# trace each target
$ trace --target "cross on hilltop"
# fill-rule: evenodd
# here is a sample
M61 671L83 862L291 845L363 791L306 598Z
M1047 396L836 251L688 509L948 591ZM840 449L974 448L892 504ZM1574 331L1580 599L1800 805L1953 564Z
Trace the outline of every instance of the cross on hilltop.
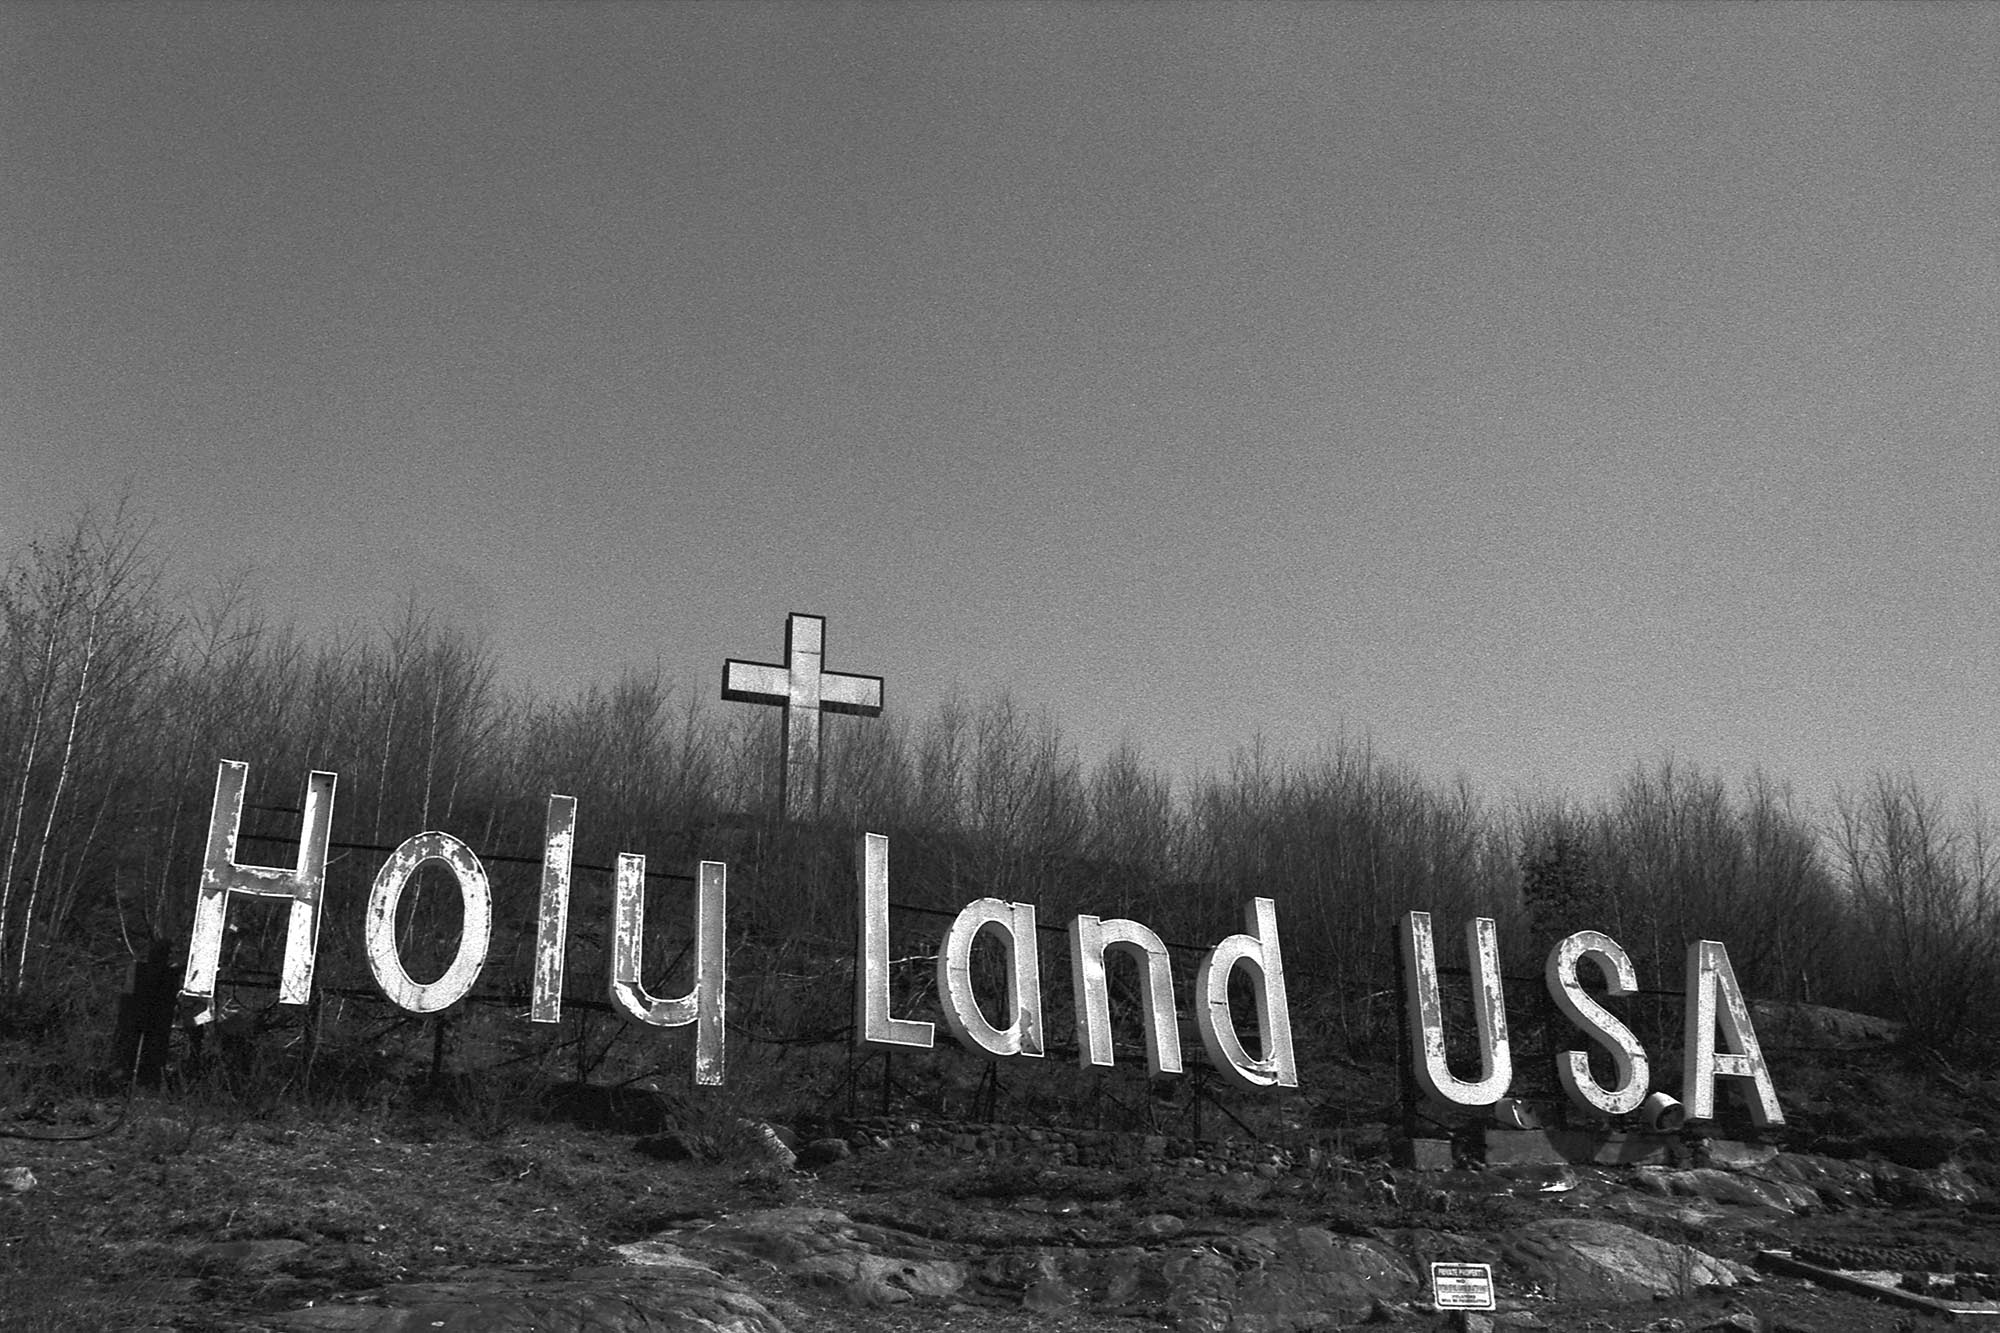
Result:
M786 634L786 663L777 665L726 659L722 688L723 700L781 705L785 708L785 751L781 800L786 817L795 819L818 815L821 789L820 718L822 711L864 716L879 716L883 707L883 680L878 677L824 671L824 618L795 613L788 616Z

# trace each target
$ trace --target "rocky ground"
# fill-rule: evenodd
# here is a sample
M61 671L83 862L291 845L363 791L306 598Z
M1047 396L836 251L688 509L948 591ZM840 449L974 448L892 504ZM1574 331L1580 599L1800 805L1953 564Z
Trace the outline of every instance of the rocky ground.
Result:
M886 1330L1291 1333L1362 1327L1835 1333L1915 1327L1940 1315L1803 1277L1795 1261L1917 1286L1963 1305L2000 1294L1982 1275L2000 1274L2000 1073L1896 1046L1892 1033L1837 1014L1802 1033L1766 1020L1788 1124L1760 1140L1738 1121L1663 1140L1583 1134L1584 1145L1618 1143L1624 1165L1553 1151L1550 1138L1460 1119L1426 1171L1400 1165L1393 1066L1311 1070L1310 1090L1151 1133L1053 1128L1055 1114L992 1125L927 1114L830 1119L782 1111L784 1097L732 1092L729 1100L563 1086L473 1084L315 1107L282 1097L40 1095L14 1098L0 1115L0 1329L399 1333L403 1330L726 1333ZM1500 1300L1490 1315L1438 1311L1427 1275L1433 1261L1491 1264ZM53 1069L15 1087L61 1086Z
M1995 1191L1974 1104L2000 1087L1960 1076L1959 1100L1922 1132L1835 1134L1866 1119L1802 1094L1790 1142L1685 1141L1659 1162L1613 1167L1535 1161L1422 1172L1391 1165L1381 1138L1300 1151L1254 1144L892 1120L817 1126L803 1135L742 1117L694 1130L586 1125L558 1118L482 1128L459 1115L209 1111L168 1100L72 1103L13 1130L37 1135L96 1134L64 1143L10 1136L0 1147L0 1325L8 1329L349 1330L756 1330L1186 1330L1192 1333L1290 1333L1361 1326L1582 1330L1854 1330L1911 1327L1930 1316L1758 1266L1760 1251L1788 1250L1832 1265L2000 1270ZM1432 1260L1492 1263L1501 1307L1488 1317L1434 1311L1425 1274ZM1849 1077L1908 1081L1891 1055Z

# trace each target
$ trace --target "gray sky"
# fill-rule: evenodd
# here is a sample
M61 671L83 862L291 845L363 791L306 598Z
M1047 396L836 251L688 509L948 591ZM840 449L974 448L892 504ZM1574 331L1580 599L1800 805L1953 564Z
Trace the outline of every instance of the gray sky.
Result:
M269 610L309 628L386 619L409 591L490 632L511 677L559 692L650 662L713 699L725 656L777 660L787 611L827 616L828 668L884 675L892 706L926 711L950 682L1048 707L1088 761L1123 735L1172 774L1216 768L1258 731L1292 754L1345 729L1441 778L1592 794L1665 752L1733 775L1759 763L1813 800L1889 767L2000 808L1995 427L2000 377L2000 5L568 4L12 4L0 7L0 536L7 548L130 485L186 581L247 567Z

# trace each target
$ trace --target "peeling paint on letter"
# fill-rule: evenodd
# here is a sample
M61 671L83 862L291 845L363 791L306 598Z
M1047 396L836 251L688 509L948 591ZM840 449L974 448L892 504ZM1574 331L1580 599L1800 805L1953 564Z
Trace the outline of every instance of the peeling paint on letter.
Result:
M617 859L613 944L608 994L614 1009L628 1017L656 1027L695 1025L694 1082L707 1087L723 1083L725 1063L726 935L726 864L702 860L697 877L695 974L691 990L680 998L662 999L651 996L641 982L645 904L645 857L622 852Z
M954 919L938 956L937 979L947 1027L966 1049L982 1055L1042 1057L1044 1045L1035 907L988 897L967 904ZM999 1029L986 1019L975 995L971 977L972 949L982 930L997 936L1007 957L1009 1026Z
M476 855L463 841L447 833L428 831L414 835L399 845L377 874L368 902L365 923L365 942L369 966L386 997L410 1013L437 1013L464 998L476 981L489 949L492 920L491 892L488 879ZM403 968L395 937L397 907L407 880L427 861L441 861L452 873L461 893L462 913L459 946L445 973L430 983L415 983Z
M1153 930L1136 921L1125 919L1102 920L1091 915L1078 915L1069 926L1069 940L1079 1058L1082 1068L1113 1066L1114 1053L1105 965L1106 952L1114 949L1135 959L1139 969L1149 1075L1180 1074L1183 1068L1173 985L1167 947Z
M1211 1064L1234 1086L1247 1090L1298 1086L1274 901L1260 896L1245 907L1246 933L1232 935L1217 944L1200 965L1195 982L1197 1025ZM1236 1032L1228 997L1230 974L1239 965L1250 973L1255 994L1261 1058L1250 1057Z
M1578 964L1587 959L1596 964L1606 981L1606 995L1614 997L1630 996L1637 988L1636 970L1620 944L1600 931L1586 930L1567 936L1552 949L1545 963L1545 981L1552 999L1568 1019L1612 1054L1617 1083L1606 1089L1591 1076L1587 1051L1567 1050L1556 1057L1558 1079L1572 1102L1584 1110L1620 1115L1636 1110L1647 1094L1650 1077L1649 1059L1631 1030L1584 990L1577 977Z
M1495 923L1491 918L1473 918L1465 933L1471 962L1474 1007L1479 1037L1480 1077L1472 1082L1455 1078L1449 1070L1436 958L1429 913L1409 911L1399 932L1405 970L1413 1067L1418 1082L1428 1095L1442 1102L1470 1108L1489 1106L1504 1096L1511 1082L1512 1068Z
M1682 1099L1691 1120L1714 1118L1716 1077L1745 1080L1750 1086L1744 1089L1753 1123L1762 1128L1785 1123L1747 1006L1737 983L1724 943L1700 939L1689 945L1686 966L1686 1021ZM1719 1053L1715 1045L1719 1020L1727 1050Z
M537 919L534 972L530 1019L538 1023L560 1022L566 963L566 942L573 859L577 803L575 797L551 794L548 801L545 828L545 847Z
M856 1030L860 1046L871 1050L931 1049L934 1038L934 1025L927 1021L895 1018L890 1015L889 965L889 839L883 834L863 833L857 851L857 876L860 882L856 987Z
M201 1015L208 1016L212 1008L228 901L232 895L291 900L278 1001L293 1006L307 1003L312 986L336 774L313 770L306 784L298 855L294 870L238 864L235 859L248 764L226 760L219 763L203 873L196 905L181 996L201 1002Z

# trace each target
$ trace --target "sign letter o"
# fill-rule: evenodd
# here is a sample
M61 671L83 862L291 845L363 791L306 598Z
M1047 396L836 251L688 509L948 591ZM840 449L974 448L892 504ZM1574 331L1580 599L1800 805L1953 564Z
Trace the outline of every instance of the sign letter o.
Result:
M474 852L458 838L442 832L422 832L404 841L386 861L374 881L366 913L365 942L370 969L387 998L408 1011L421 1014L439 1012L468 994L483 966L489 945L492 921L491 895L488 880ZM462 918L458 950L449 968L435 981L422 985L413 981L403 967L395 939L396 910L406 881L425 861L440 860L452 871L462 895Z

